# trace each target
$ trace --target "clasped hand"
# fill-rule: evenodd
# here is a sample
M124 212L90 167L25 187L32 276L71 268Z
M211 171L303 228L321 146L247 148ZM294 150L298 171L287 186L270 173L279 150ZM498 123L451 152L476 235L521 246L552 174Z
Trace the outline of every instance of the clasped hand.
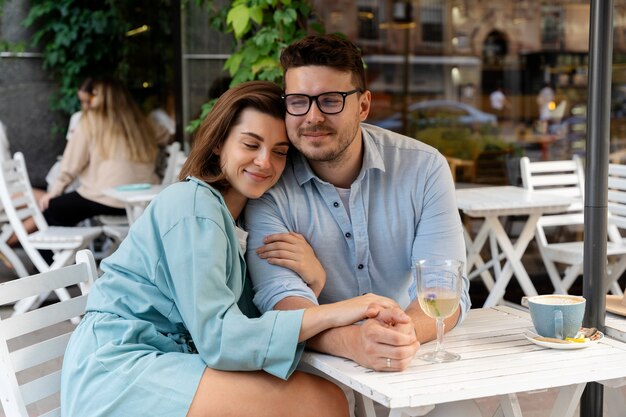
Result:
M377 316L366 320L359 326L353 326L353 331L358 332L352 346L353 354L351 358L361 365L379 371L400 371L406 369L418 350L420 345L416 337L413 321L400 307L381 309Z
M400 371L406 369L417 351L420 345L417 339L412 318L398 306L396 302L388 298L372 294L366 294L361 296L328 305L333 307L338 321L334 323L334 327L343 326L355 322L359 319L363 319L362 324L349 326L343 328L349 332L344 340L347 346L350 358L365 367L379 371ZM357 305L366 306L365 315L357 316L359 309L353 309Z

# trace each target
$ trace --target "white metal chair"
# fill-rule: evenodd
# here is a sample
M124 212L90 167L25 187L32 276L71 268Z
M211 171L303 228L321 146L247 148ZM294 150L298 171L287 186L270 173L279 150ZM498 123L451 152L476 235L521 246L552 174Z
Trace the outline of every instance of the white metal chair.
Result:
M532 162L526 157L520 159L520 165L523 185L527 189L573 199L575 202L566 213L542 216L536 227L535 236L538 248L556 293L566 293L579 275L583 273L583 262L584 240L573 240L562 242L550 242L547 236L546 229L559 227L574 227L582 228L584 221L583 205L584 197L584 171L580 159L556 161ZM611 292L621 294L621 290L616 282L626 267L626 246L621 241L613 240L607 243L607 255L612 259L616 257L617 261L611 263L607 262L607 273ZM615 237L615 233L619 233L615 226L611 225L608 230L609 234ZM556 265L557 263L566 265L564 273L560 273Z
M0 207L0 252L6 260L15 271L20 278L28 275L28 271L19 257L12 247L9 246L8 241L14 233L4 209Z
M185 162L187 157L181 149L181 144L178 142L174 142L167 147L167 151L168 155L167 164L162 181L162 185L168 185L172 184L177 181L177 178L180 172L182 167Z
M63 227L49 226L38 207L33 194L23 155L18 151L12 160L0 161L0 198L12 228L28 257L39 272L44 272L67 265L78 250L86 248L103 230L99 227ZM15 305L15 314L22 313L44 301L50 293L41 293L40 296L22 300ZM38 230L30 234L24 227L23 220L32 216ZM54 252L53 262L49 265L38 250L50 250ZM54 291L62 301L70 296L65 289L58 289Z
M89 289L97 277L96 267L93 256L88 250L81 250L76 255L76 264L0 284L0 306L61 288L80 285L81 295L24 313L18 316L0 319L0 400L6 417L27 417L34 413L45 417L60 416L60 407L57 398L47 398L59 394L61 382L61 373L60 368L65 350L74 327L68 320L84 314Z

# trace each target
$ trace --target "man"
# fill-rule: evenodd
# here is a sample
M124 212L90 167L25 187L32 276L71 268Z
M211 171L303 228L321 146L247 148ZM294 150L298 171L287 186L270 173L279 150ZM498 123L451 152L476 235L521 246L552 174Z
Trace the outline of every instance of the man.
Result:
M508 100L504 94L502 87L498 86L490 95L490 105L492 110L496 113L499 120L503 118L505 111L510 109L510 104Z
M537 103L539 111L539 129L540 133L548 133L548 127L551 116L551 110L555 108L555 93L550 84L548 83L544 83L537 97Z
M349 358L366 367L383 371L405 370L421 343L435 339L435 322L422 311L417 302L410 303L409 290L413 280L412 266L420 258L452 258L465 261L465 249L451 174L444 157L433 148L412 139L363 123L370 111L371 93L366 90L364 68L359 50L350 42L334 35L308 37L289 46L281 56L285 77L286 126L292 145L301 152L291 158L279 183L262 198L248 204L245 219L249 234L247 259L256 294L255 303L260 310L304 308L318 302L311 288L297 275L285 268L273 264L273 251L285 249L286 232L298 232L309 242L326 272L326 283L319 297L320 304L371 292L394 299L412 317L413 323L388 326L376 320L367 320L363 324L332 329L310 341L308 346L319 351ZM446 322L446 329L453 328L469 308L468 281L465 277L461 307Z

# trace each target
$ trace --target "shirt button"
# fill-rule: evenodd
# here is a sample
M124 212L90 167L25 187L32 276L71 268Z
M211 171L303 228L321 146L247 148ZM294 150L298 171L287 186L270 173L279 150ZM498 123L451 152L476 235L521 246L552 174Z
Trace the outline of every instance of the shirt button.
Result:
M359 264L358 267L358 269L363 269L364 267L364 265L363 264Z
M349 232L345 233L345 237L348 238L352 237L351 236L351 234L352 233Z
M339 203L338 202L334 202L333 205L335 207L339 207Z

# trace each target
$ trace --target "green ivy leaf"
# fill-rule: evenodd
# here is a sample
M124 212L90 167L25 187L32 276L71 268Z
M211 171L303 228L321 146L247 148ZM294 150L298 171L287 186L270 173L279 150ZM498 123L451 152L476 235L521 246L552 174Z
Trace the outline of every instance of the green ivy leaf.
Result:
M278 67L278 62L273 58L268 57L258 60L252 67L252 72L253 74L257 74L263 71L269 71Z
M210 19L213 28L218 28L223 32L233 32L236 41L233 52L222 67L232 76L231 86L250 80L266 80L281 84L283 74L279 62L280 53L285 46L306 35L312 21L315 21L310 4L307 0L233 0L226 11L213 9ZM193 131L201 122L197 119L187 126L187 131ZM319 33L323 33L322 26L318 24L314 30Z
M263 8L259 6L248 9L249 10L249 15L252 20L259 25L262 24L263 20Z
M232 77L239 69L240 68L243 57L243 55L239 54L232 54L226 61L224 67L224 69L228 71L231 76Z
M234 7L228 12L227 17L227 23L233 30L236 38L240 39L246 31L246 29L249 25L250 15L250 9L243 4L241 4Z

